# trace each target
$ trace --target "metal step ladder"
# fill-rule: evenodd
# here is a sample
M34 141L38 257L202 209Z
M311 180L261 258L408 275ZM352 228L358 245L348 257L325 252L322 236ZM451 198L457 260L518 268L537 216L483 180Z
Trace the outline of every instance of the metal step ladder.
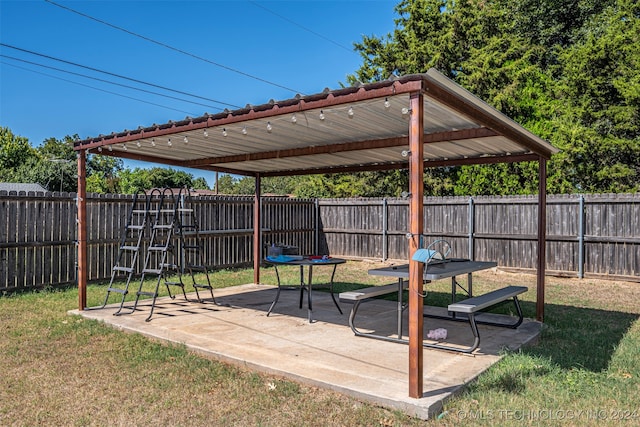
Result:
M178 250L175 240L175 235L178 225L178 201L169 187L162 190L154 189L150 194L152 203L157 199L157 207L150 210L150 215L154 218L151 227L151 240L147 249L143 268L141 274L139 287L133 306L128 314L135 312L141 296L152 297L151 309L146 321L151 321L158 295L160 284L164 282L171 300L175 298L171 291L170 285L180 286L185 299L188 300L181 280L176 282L168 280L169 275L178 273L181 269ZM156 275L155 291L144 291L143 287L146 277Z
M198 221L195 212L193 200L190 190L186 187L180 190L178 197L179 202L178 213L178 234L180 242L181 261L180 276L180 281L184 288L184 278L188 273L192 285L195 290L198 302L204 302L199 293L199 289L206 289L210 291L212 303L216 303L210 278L208 269L205 264L202 241L200 237Z
M143 190L139 190L134 194L132 204L128 214L126 222L122 232L116 261L112 269L112 273L107 290L105 299L100 309L105 307L109 300L111 293L121 294L121 299L119 308L114 314L116 315L120 313L123 307L132 280L139 268L138 263L139 255L142 249L142 244L145 233L148 227L149 211L149 198ZM121 283L124 279L124 285L121 289L115 285Z

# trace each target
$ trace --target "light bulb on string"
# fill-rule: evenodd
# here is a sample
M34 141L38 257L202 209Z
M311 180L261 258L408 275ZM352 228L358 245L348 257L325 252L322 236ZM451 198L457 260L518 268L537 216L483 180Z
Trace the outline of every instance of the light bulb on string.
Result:
M170 148L172 145L171 138L168 138L167 143L167 144Z
M321 110L320 114L319 115L319 119L322 121L326 120L325 119L325 115L323 111Z
M247 135L248 132L246 127L243 127L242 129L242 133L243 135Z
M391 104L389 100L387 99L389 98L385 98L384 105L385 108L388 109L390 108Z
M127 151L128 150L126 144L123 144L122 147L124 151Z
M183 140L184 144L188 144L189 140L188 142L188 137L186 136L184 136Z
M204 128L203 135L206 139L209 135L208 134L208 128L206 128L205 130Z
M272 126L270 122L267 122L266 128L269 133L273 132L272 131Z
M223 128L222 133L223 137L227 137L228 134L226 128Z
M155 138L154 137L151 141L151 146L154 147L156 146Z
M141 145L140 141L136 141L136 145L138 149L139 147L140 149Z
M354 116L354 111L352 107L350 107L348 111L348 116L349 118L353 118Z
M297 123L297 118L295 114L291 117L291 121L293 124Z

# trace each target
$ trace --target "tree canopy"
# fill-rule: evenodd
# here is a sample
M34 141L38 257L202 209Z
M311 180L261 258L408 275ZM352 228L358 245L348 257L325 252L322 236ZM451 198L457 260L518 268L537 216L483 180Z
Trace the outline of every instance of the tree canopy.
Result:
M549 163L548 190L555 193L588 192L637 192L640 188L640 109L638 104L640 89L638 66L640 59L640 6L633 0L401 0L396 9L395 32L381 36L365 36L355 47L362 57L363 65L347 79L351 82L381 80L393 74L422 73L434 67L533 132L548 140L562 150ZM435 195L502 194L529 194L537 192L537 174L535 165L524 163L451 168L440 174L441 181L449 184L437 187L426 185L425 192ZM424 184L433 180L429 171Z

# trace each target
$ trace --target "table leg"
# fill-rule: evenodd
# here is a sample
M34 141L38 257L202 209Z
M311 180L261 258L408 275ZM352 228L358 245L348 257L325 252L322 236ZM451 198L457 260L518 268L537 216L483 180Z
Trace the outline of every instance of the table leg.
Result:
M312 295L311 297L312 289L312 274L313 266L309 264L309 272L307 285L308 291L308 319L311 324L312 321Z
M278 301L280 295L281 289L281 284L279 275L277 267L277 265L274 265L274 271L275 269L277 279L277 283L278 283L276 296L270 307L268 311L267 316L268 317Z
M397 314L397 330L398 338L401 339L402 337L402 314L403 308L402 310L403 296L403 279L399 277L398 281Z
M303 269L305 268L301 265L300 266L300 294L299 307L301 310L303 303L303 296L305 284L304 283L304 273Z
M335 298L335 296L333 292L333 288L334 278L337 266L337 264L334 264L332 273L330 281L330 293L333 300L335 306L336 306L342 316L343 313L338 303Z

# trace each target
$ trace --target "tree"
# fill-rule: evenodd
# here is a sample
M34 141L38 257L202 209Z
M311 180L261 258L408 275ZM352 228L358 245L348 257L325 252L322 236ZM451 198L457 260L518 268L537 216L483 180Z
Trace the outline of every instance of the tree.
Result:
M16 171L21 165L38 158L38 153L31 147L27 138L15 135L12 132L8 127L0 127L0 180L12 182L21 182L20 176L16 175Z
M637 72L640 55L638 3L633 0L460 0L402 0L395 9L399 16L394 32L381 37L367 36L354 46L363 58L363 65L349 78L350 82L386 79L390 74L422 73L434 67L533 132L562 149L548 164L548 187L552 192L599 191L637 191L640 172L640 144L638 135L640 79ZM427 171L425 194L430 191L428 183L444 183L440 192L452 191L456 194L524 194L537 192L537 169L533 163L452 167L439 172Z

